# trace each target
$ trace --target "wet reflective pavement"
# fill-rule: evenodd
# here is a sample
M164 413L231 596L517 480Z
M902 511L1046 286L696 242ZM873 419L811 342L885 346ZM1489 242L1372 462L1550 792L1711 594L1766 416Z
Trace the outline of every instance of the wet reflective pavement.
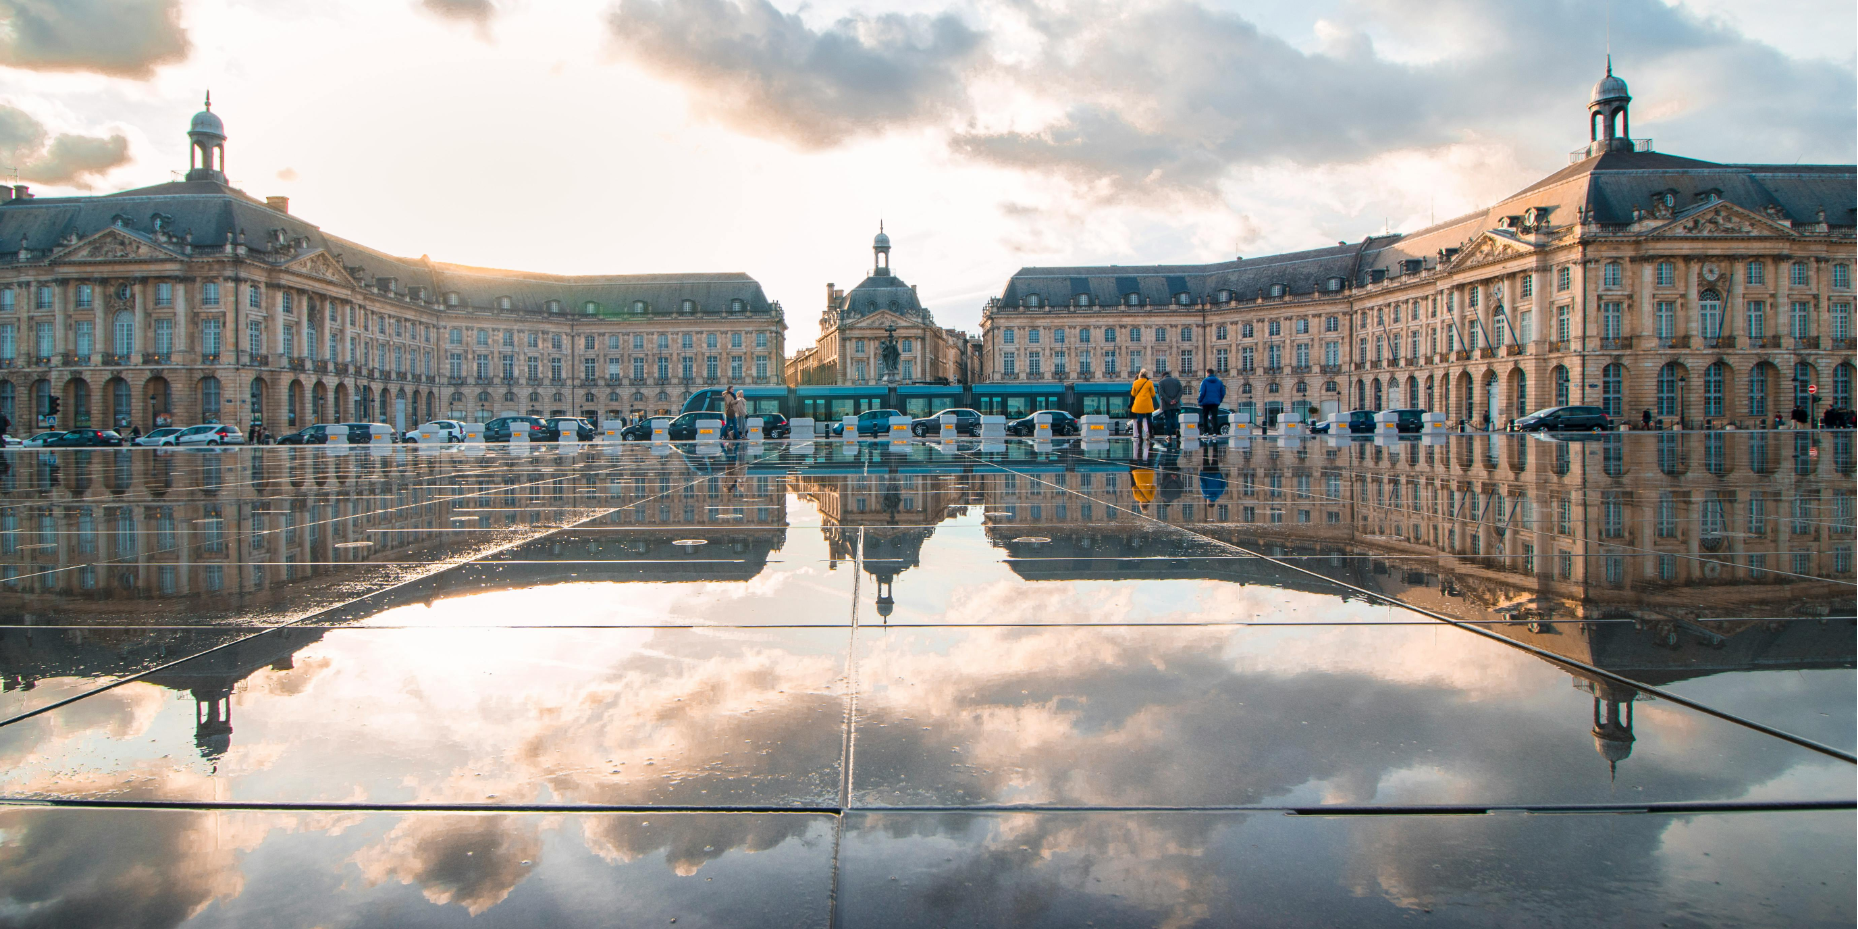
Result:
M1470 925L1851 925L1855 916L1854 467L1849 431L1376 440L1259 440L1176 450L1029 442L611 447L6 451L0 487L0 926L507 925L925 926Z

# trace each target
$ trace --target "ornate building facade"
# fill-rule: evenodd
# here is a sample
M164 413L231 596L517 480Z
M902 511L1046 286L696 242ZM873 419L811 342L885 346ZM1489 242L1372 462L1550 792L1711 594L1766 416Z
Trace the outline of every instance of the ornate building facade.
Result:
M874 263L871 273L848 293L827 283L827 304L820 318L820 336L815 345L798 351L785 363L788 384L852 385L919 382L955 384L968 382L968 339L964 332L939 327L930 311L921 304L915 286L907 284L892 273L889 258L891 247L889 236L880 230L873 243ZM895 367L887 368L884 354L886 343L895 340Z
M693 390L719 383L781 384L785 326L782 310L749 275L738 273L568 276L488 269L391 256L330 235L289 213L287 198L254 199L229 185L224 172L226 131L208 103L190 128L191 166L185 180L100 197L32 198L23 187L6 191L0 214L0 407L23 431L36 423L57 427L262 422L273 433L319 422L385 421L405 428L436 417L473 420L514 413L604 418L677 409ZM53 397L60 401L57 417L42 418Z
M1752 425L1794 409L1853 405L1853 279L1858 170L1850 165L1724 165L1663 154L1629 135L1627 87L1609 68L1589 103L1590 140L1567 167L1491 207L1408 234L1379 236L1315 250L1204 265L1023 268L983 311L984 380L1127 380L1139 367L1196 374L1215 367L1229 380L1229 405L1264 419L1284 415L1306 419L1350 409L1426 408L1472 424L1501 425L1528 411L1567 403L1601 405L1614 417Z

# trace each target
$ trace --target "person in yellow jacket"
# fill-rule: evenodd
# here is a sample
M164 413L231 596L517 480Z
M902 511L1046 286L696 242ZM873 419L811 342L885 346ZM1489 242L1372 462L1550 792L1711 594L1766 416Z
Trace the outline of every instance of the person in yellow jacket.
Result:
M1153 502L1155 495L1155 471L1146 467L1131 467L1131 474L1133 495L1138 512L1146 512L1147 505Z
M1154 384L1149 378L1147 369L1141 369L1132 384L1130 408L1137 449L1144 449L1152 439L1151 414L1156 410L1156 397Z

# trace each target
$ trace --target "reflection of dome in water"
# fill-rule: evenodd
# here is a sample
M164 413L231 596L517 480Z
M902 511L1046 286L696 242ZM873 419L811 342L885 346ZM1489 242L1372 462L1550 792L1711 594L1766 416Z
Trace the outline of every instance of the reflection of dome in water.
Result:
M1594 700L1594 724L1592 730L1596 751L1609 762L1609 770L1616 774L1617 764L1630 756L1635 737L1632 731L1632 695L1628 694L1623 700L1597 695Z

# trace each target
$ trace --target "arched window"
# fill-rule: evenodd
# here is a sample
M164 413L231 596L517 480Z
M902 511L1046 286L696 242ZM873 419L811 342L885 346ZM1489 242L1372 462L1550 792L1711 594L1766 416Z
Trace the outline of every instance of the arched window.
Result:
M16 418L16 386L10 381L0 381L0 414L11 420Z
M1678 370L1676 364L1666 363L1659 371L1657 383L1656 414L1661 417L1678 415Z
M1570 404L1570 377L1567 366L1557 365L1553 372L1554 394L1554 406L1566 406Z
M681 300L680 309L681 313L688 315L696 312L697 307L695 301L690 299Z
M1758 364L1750 371L1748 386L1748 411L1751 416L1764 417L1769 415L1770 368L1765 364Z
M135 320L133 311L124 310L116 313L113 318L113 345L115 353L125 355L132 353L135 349Z
M1528 393L1526 372L1518 370L1516 380L1516 393L1514 405L1515 415L1519 417L1527 415L1529 411L1527 401Z
M1853 404L1853 380L1854 366L1850 363L1840 363L1834 370L1832 380L1832 402L1837 406L1850 410Z
M1699 332L1704 339L1716 339L1722 336L1722 299L1719 293L1713 290L1705 290L1699 296L1698 304L1699 314Z
M1382 391L1383 390L1381 382L1376 378L1372 384L1372 402L1371 409L1378 410L1382 407L1383 402Z
M1610 417L1617 417L1623 415L1624 403L1624 395L1625 367L1618 363L1610 363L1603 369L1601 382L1603 411Z
M220 382L216 377L208 376L200 381L201 418L203 422L216 423L220 421L220 414L222 403Z
M1720 360L1706 368L1704 379L1703 415L1707 417L1719 417L1725 415L1725 404L1724 400L1727 365Z
M1794 406L1803 409L1810 409L1810 395L1807 388L1812 384L1812 370L1809 364L1802 362L1794 364Z

